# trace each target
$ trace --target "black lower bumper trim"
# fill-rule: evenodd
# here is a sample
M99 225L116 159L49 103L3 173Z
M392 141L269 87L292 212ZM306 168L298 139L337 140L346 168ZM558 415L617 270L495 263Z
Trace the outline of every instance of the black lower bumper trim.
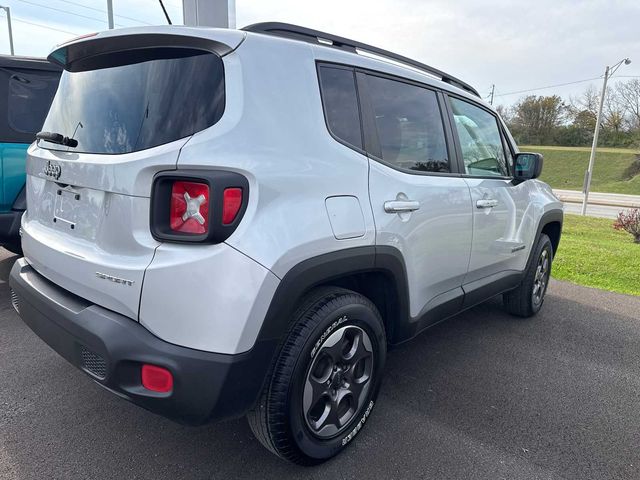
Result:
M241 416L253 407L258 398L276 346L273 342L258 342L251 351L236 355L210 353L173 345L156 337L138 323L126 317L93 304L53 284L38 273L22 258L14 264L10 277L10 285L13 291L16 306L23 321L41 338L59 354L92 377L96 382L117 394L151 411L185 424L201 424L210 421ZM147 390L141 384L141 366L144 362L168 368L174 376L173 392L158 393Z

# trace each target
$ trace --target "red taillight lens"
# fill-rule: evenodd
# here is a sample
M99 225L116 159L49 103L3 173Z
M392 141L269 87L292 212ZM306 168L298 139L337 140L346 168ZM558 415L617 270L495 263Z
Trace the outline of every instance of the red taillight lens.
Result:
M173 377L170 371L162 367L147 364L143 364L141 369L142 385L148 390L161 393L168 393L172 391L173 387Z
M150 230L155 240L182 243L205 244L218 244L224 242L235 230L240 223L247 207L250 194L249 181L242 174L228 171L210 170L184 170L159 172L154 178L151 194L150 217Z
M207 234L209 226L209 213L210 193L209 186L203 183L184 181L175 181L172 186L170 208L170 228L175 231L183 233L196 234Z
M223 225L229 225L235 220L242 205L242 188L225 188L223 195L223 208L222 221Z

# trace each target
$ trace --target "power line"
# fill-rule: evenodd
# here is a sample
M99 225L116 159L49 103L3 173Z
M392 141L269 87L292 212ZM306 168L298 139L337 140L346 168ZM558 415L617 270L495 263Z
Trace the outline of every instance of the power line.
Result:
M600 77L596 77L588 79L580 80L547 86L511 92L495 95L496 97L500 97L530 92L540 90L570 85L582 83L597 80L602 78L602 76L598 76Z
M166 9L164 5L162 0L159 0L159 2L165 17L168 24L172 26L172 22Z
M104 23L107 21L104 19L99 19L95 17L88 16L72 12L67 11L53 7L33 2L26 0L17 0L23 3L44 8L62 13L69 15L73 15L79 17ZM121 27L124 25L116 24L117 26Z
M52 27L38 23L25 20L12 16L12 21L16 21L17 22L39 27L58 32L65 33L76 36L80 35L81 34L77 32L73 32L65 30Z
M106 11L101 9L89 6L84 5L70 0L58 0L58 1L73 5L105 14L106 15ZM139 19L123 15L116 14L113 16L141 23L147 25L152 25L154 24Z

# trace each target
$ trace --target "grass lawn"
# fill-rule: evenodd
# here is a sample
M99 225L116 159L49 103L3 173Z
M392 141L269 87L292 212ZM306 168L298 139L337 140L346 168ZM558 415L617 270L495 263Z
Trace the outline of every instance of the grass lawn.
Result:
M527 146L520 146L520 151L532 151L542 153L544 157L544 166L541 179L550 184L553 188L575 190L582 191L585 172L588 166L590 152L590 148L586 147ZM592 191L610 193L633 194L640 195L640 174L630 179L624 178L625 171L633 161L638 151L630 149L606 148L599 148L597 152L594 173L592 180Z
M563 230L560 246L552 268L552 277L582 285L628 294L640 295L640 244L634 244L632 235L612 229L613 220L572 215L565 215Z

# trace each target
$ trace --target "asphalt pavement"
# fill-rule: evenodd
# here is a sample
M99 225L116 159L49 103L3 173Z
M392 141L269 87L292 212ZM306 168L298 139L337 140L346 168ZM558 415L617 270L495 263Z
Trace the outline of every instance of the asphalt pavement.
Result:
M590 192L586 215L594 217L609 218L616 219L619 212L634 208L640 208L640 195L633 195L595 192ZM578 191L554 189L553 192L564 204L564 212L574 214L581 214L583 198L583 193Z
M589 195L589 203L594 204L614 206L625 208L640 208L640 195L635 195L612 193L591 192ZM563 201L582 204L584 194L580 191L557 189L553 189L554 194Z
M23 324L10 306L7 277L15 257L0 253L0 479L160 479L313 478L556 479L640 479L640 297L619 295L553 281L542 311L534 320L515 319L505 314L496 299L441 324L389 354L382 394L364 430L341 456L321 466L305 469L287 464L266 451L254 439L244 419L196 428L181 426L147 412L109 394L59 357Z
M617 206L613 206L593 204L589 204L587 207L587 216L613 219L617 218L619 212L626 210L625 208ZM567 213L577 215L581 215L582 209L582 203L563 202L564 208L564 212Z

